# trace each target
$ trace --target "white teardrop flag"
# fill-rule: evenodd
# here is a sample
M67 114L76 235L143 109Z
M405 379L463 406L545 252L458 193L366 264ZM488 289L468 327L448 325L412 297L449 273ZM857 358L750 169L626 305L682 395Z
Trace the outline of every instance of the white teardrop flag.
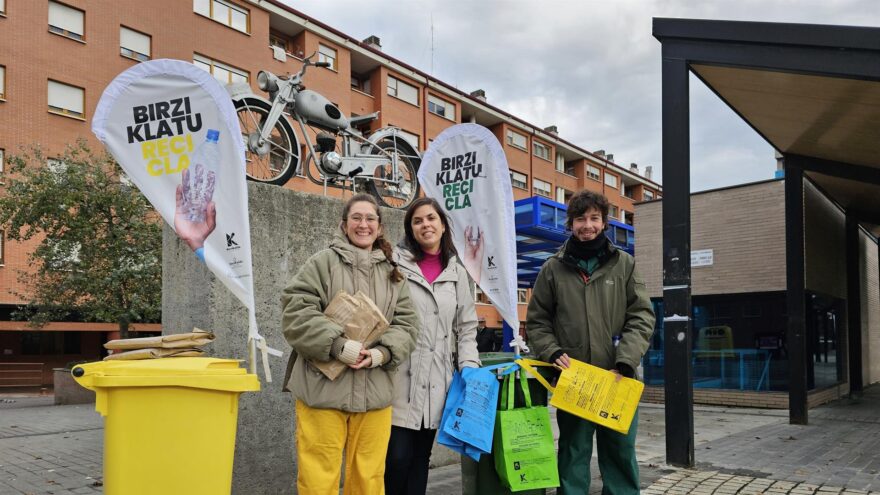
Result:
M179 236L249 311L249 354L251 371L256 372L256 348L261 349L265 379L271 380L266 354L281 355L278 351L268 348L256 325L247 190L245 179L244 145L234 107L225 89L211 75L188 62L163 59L138 64L118 75L105 90L98 104L92 124L92 130L136 185Z
M508 165L502 148L494 134L483 126L467 123L448 127L432 142L423 159L418 174L419 181L427 196L437 200L451 219L454 232L454 243L462 262L475 282L497 308L504 321L517 333L519 327L517 304L516 238L514 220L514 207Z

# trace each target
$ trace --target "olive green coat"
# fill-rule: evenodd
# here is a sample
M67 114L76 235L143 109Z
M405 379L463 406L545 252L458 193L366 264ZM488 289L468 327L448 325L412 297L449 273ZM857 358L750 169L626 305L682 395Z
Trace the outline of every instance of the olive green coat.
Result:
M648 348L653 331L655 318L644 282L636 271L634 257L613 247L609 242L610 258L593 273L587 283L577 269L562 260L565 244L556 255L548 259L538 275L528 307L526 329L530 350L546 362L559 349L570 357L606 369L613 369L617 363L623 363L636 370L642 357ZM613 335L622 337L617 348L613 342Z
M391 406L393 395L392 375L400 364L410 356L418 335L419 321L411 302L406 280L394 282L388 277L393 268L380 250L366 251L353 246L339 234L332 242L330 247L310 257L285 289L282 296L282 331L293 350L288 366L288 374L285 384L295 398L314 408L335 409L351 412L362 412ZM332 382L307 360L329 361L334 340L343 336L343 328L322 314L336 293L343 290L351 294L361 291L370 297L384 314L391 325L376 343L391 355L389 361L380 367L355 370L347 369Z

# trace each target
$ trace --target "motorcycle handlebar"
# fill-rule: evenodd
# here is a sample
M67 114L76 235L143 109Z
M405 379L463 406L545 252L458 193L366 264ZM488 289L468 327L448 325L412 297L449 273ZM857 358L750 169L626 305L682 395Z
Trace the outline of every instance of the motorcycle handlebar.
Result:
M264 91L273 92L278 90L278 79L300 81L304 75L308 66L312 66L328 68L332 65L328 62L324 61L318 62L312 62L311 59L318 53L316 52L305 58L301 70L296 74L281 78L267 71L260 71L257 77L258 87Z

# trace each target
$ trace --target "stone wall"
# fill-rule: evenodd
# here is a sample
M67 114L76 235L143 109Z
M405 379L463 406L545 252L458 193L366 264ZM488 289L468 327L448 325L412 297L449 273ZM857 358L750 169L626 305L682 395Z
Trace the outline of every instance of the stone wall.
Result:
M281 311L279 295L289 280L309 256L326 247L339 226L343 202L337 199L295 192L284 188L248 182L257 321L260 331L271 347L284 351L284 358L270 358L273 383L263 383L261 392L241 394L233 485L233 494L293 494L295 483L294 424L293 405L290 394L280 390L290 349L280 331ZM214 331L218 337L208 348L212 356L246 360L247 311L221 282L214 278L167 225L163 238L163 331L167 334L186 332L196 326ZM394 244L402 234L403 212L384 209L382 218L387 238Z

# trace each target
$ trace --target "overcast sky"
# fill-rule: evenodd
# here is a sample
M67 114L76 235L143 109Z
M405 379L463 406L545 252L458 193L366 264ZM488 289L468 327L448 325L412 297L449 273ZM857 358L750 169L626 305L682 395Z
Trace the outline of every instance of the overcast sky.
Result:
M383 52L467 92L484 88L490 103L539 127L557 125L563 138L587 150L603 149L614 154L615 162L626 167L633 162L654 167L654 180L662 181L661 146L660 43L652 37L652 17L669 17L874 26L880 26L880 3L875 0L683 0L665 1L631 0L599 1L509 0L283 0L294 8L353 37L380 36ZM776 165L772 148L692 76L691 81L691 190L696 191L772 178Z

